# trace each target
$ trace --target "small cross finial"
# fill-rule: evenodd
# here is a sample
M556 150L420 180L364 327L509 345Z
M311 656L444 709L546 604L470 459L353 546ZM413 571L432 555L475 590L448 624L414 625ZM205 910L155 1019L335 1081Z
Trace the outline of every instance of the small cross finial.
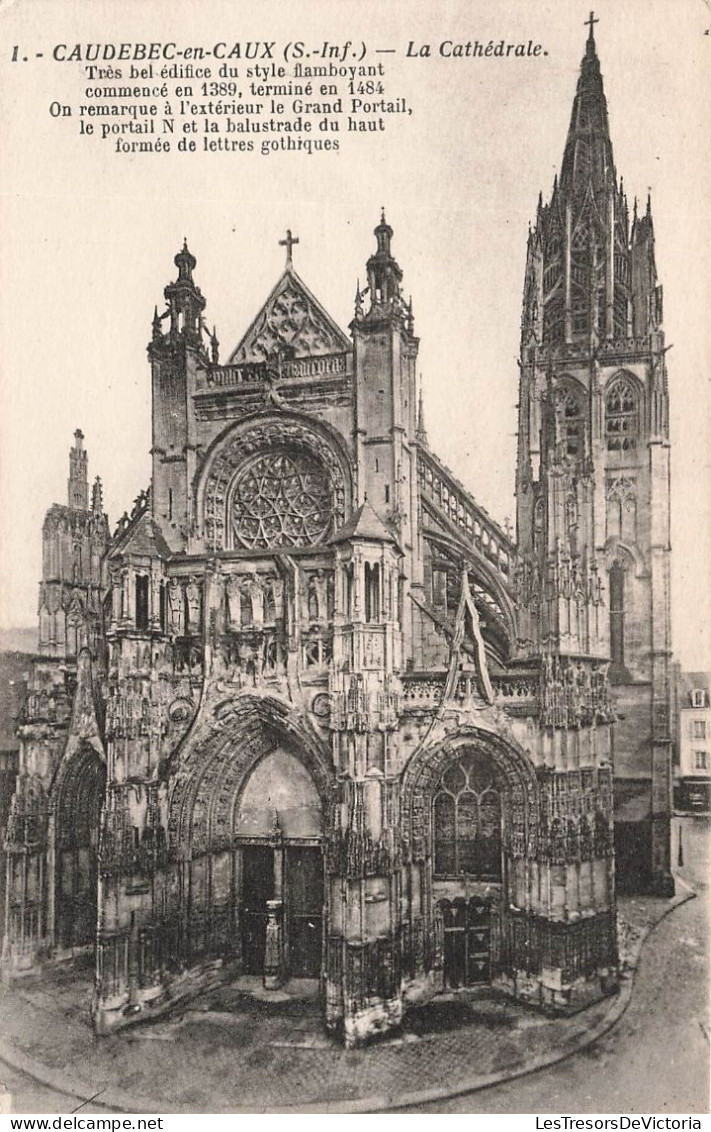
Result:
M593 31L593 27L595 23L599 22L599 19L595 18L593 10L590 13L589 19L585 22L585 26L589 26L589 39L594 39Z
M287 229L286 236L285 238L279 241L279 245L287 248L286 268L291 268L293 261L292 250L294 245L299 243L299 239L292 236L291 230Z

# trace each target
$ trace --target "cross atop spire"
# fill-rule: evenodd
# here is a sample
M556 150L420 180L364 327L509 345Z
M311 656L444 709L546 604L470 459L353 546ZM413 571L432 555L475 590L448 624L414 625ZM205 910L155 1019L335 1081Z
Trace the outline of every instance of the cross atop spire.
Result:
M279 245L286 247L287 251L286 258L286 267L287 269L292 267L293 261L292 250L294 245L299 243L299 239L292 236L291 230L287 229L285 238L279 241Z
M584 22L585 26L589 26L589 39L594 39L594 24L600 22L599 19L594 17L594 11L590 11L590 15L588 20Z

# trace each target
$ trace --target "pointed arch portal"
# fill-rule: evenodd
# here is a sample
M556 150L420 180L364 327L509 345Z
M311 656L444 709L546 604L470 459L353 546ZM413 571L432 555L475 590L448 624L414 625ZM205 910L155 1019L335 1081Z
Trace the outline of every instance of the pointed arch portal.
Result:
M509 965L510 906L525 907L526 863L535 857L538 837L538 788L535 773L525 754L498 735L476 728L463 730L431 748L422 748L407 767L403 782L403 819L409 829L414 860L430 861L432 906L437 935L441 941L443 987L447 989L487 983Z
M89 745L83 745L70 758L58 784L55 814L55 946L62 950L94 946L97 923L98 852L101 810L106 787L106 766Z
M289 977L319 977L321 973L324 905L324 875L322 847L331 769L323 754L303 737L285 707L277 702L244 696L219 704L214 713L222 721L197 734L175 770L170 809L170 837L183 863L182 887L183 959L190 961L211 955L231 957L245 974L262 975L278 983Z

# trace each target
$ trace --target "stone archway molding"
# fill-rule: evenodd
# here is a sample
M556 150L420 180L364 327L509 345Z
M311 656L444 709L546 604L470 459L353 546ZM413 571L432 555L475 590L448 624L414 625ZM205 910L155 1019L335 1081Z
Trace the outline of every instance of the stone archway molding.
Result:
M239 797L251 773L262 759L280 745L300 760L313 778L325 814L335 778L329 750L312 735L304 718L288 703L272 696L259 696L246 692L212 703L183 745L178 757L168 770L169 808L169 845L180 858L188 858L195 853L217 851L231 847L233 842L235 813Z
M446 723L434 728L427 741L413 754L403 774L401 797L401 816L404 841L408 842L412 860L422 860L429 856L431 849L430 807L432 799L446 767L468 749L480 749L489 756L510 789L511 807L510 850L513 856L532 857L537 852L539 801L539 789L535 769L528 755L510 734L505 736L491 727L465 723L447 730Z
M351 511L353 494L354 472L352 460L344 447L342 439L329 425L306 418L302 415L285 411L265 416L260 414L248 417L224 430L213 442L195 482L195 534L204 539L209 550L219 551L227 549L226 511L231 483L239 470L251 454L266 452L270 447L287 443L308 453L325 467L331 480L333 496L333 529L338 529Z

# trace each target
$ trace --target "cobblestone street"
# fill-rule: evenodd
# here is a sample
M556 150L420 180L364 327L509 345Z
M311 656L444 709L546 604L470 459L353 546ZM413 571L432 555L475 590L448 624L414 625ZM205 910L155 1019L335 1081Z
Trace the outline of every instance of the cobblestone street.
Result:
M577 1055L548 1070L489 1089L414 1110L422 1112L498 1113L503 1112L629 1113L707 1113L709 1109L709 880L711 865L708 818L676 819L673 841L675 856L678 860L679 826L683 828L684 867L678 868L678 874L697 891L699 897L683 905L660 923L645 945L630 1005L620 1022L607 1035Z
M451 1003L440 1000L408 1016L403 1033L361 1051L345 1051L323 1034L311 983L294 986L294 997L266 1003L246 980L205 996L168 1019L101 1040L93 1038L88 1019L90 980L78 986L67 973L3 994L4 1037L60 1081L72 1082L81 1098L99 1095L82 1111L99 1111L97 1105L120 1094L142 1111L185 1112L273 1110L284 1105L329 1111L371 1101L371 1109L391 1107L414 1090L456 1088L476 1074L481 1083L500 1073L525 1073L535 1060L584 1040L604 1019L616 1000L606 1000L573 1017L553 1020L489 991ZM683 878L701 894L665 918L647 942L629 1009L619 1024L590 1048L547 1070L451 1100L439 1100L419 1111L675 1111L706 1111L707 1087L704 1070L709 1038L703 1013L706 979L708 836L706 823L685 821ZM82 1101L40 1086L13 1070L3 1074L17 1112L68 1112ZM622 903L621 937L629 957L651 917L659 916L660 902L631 899Z

